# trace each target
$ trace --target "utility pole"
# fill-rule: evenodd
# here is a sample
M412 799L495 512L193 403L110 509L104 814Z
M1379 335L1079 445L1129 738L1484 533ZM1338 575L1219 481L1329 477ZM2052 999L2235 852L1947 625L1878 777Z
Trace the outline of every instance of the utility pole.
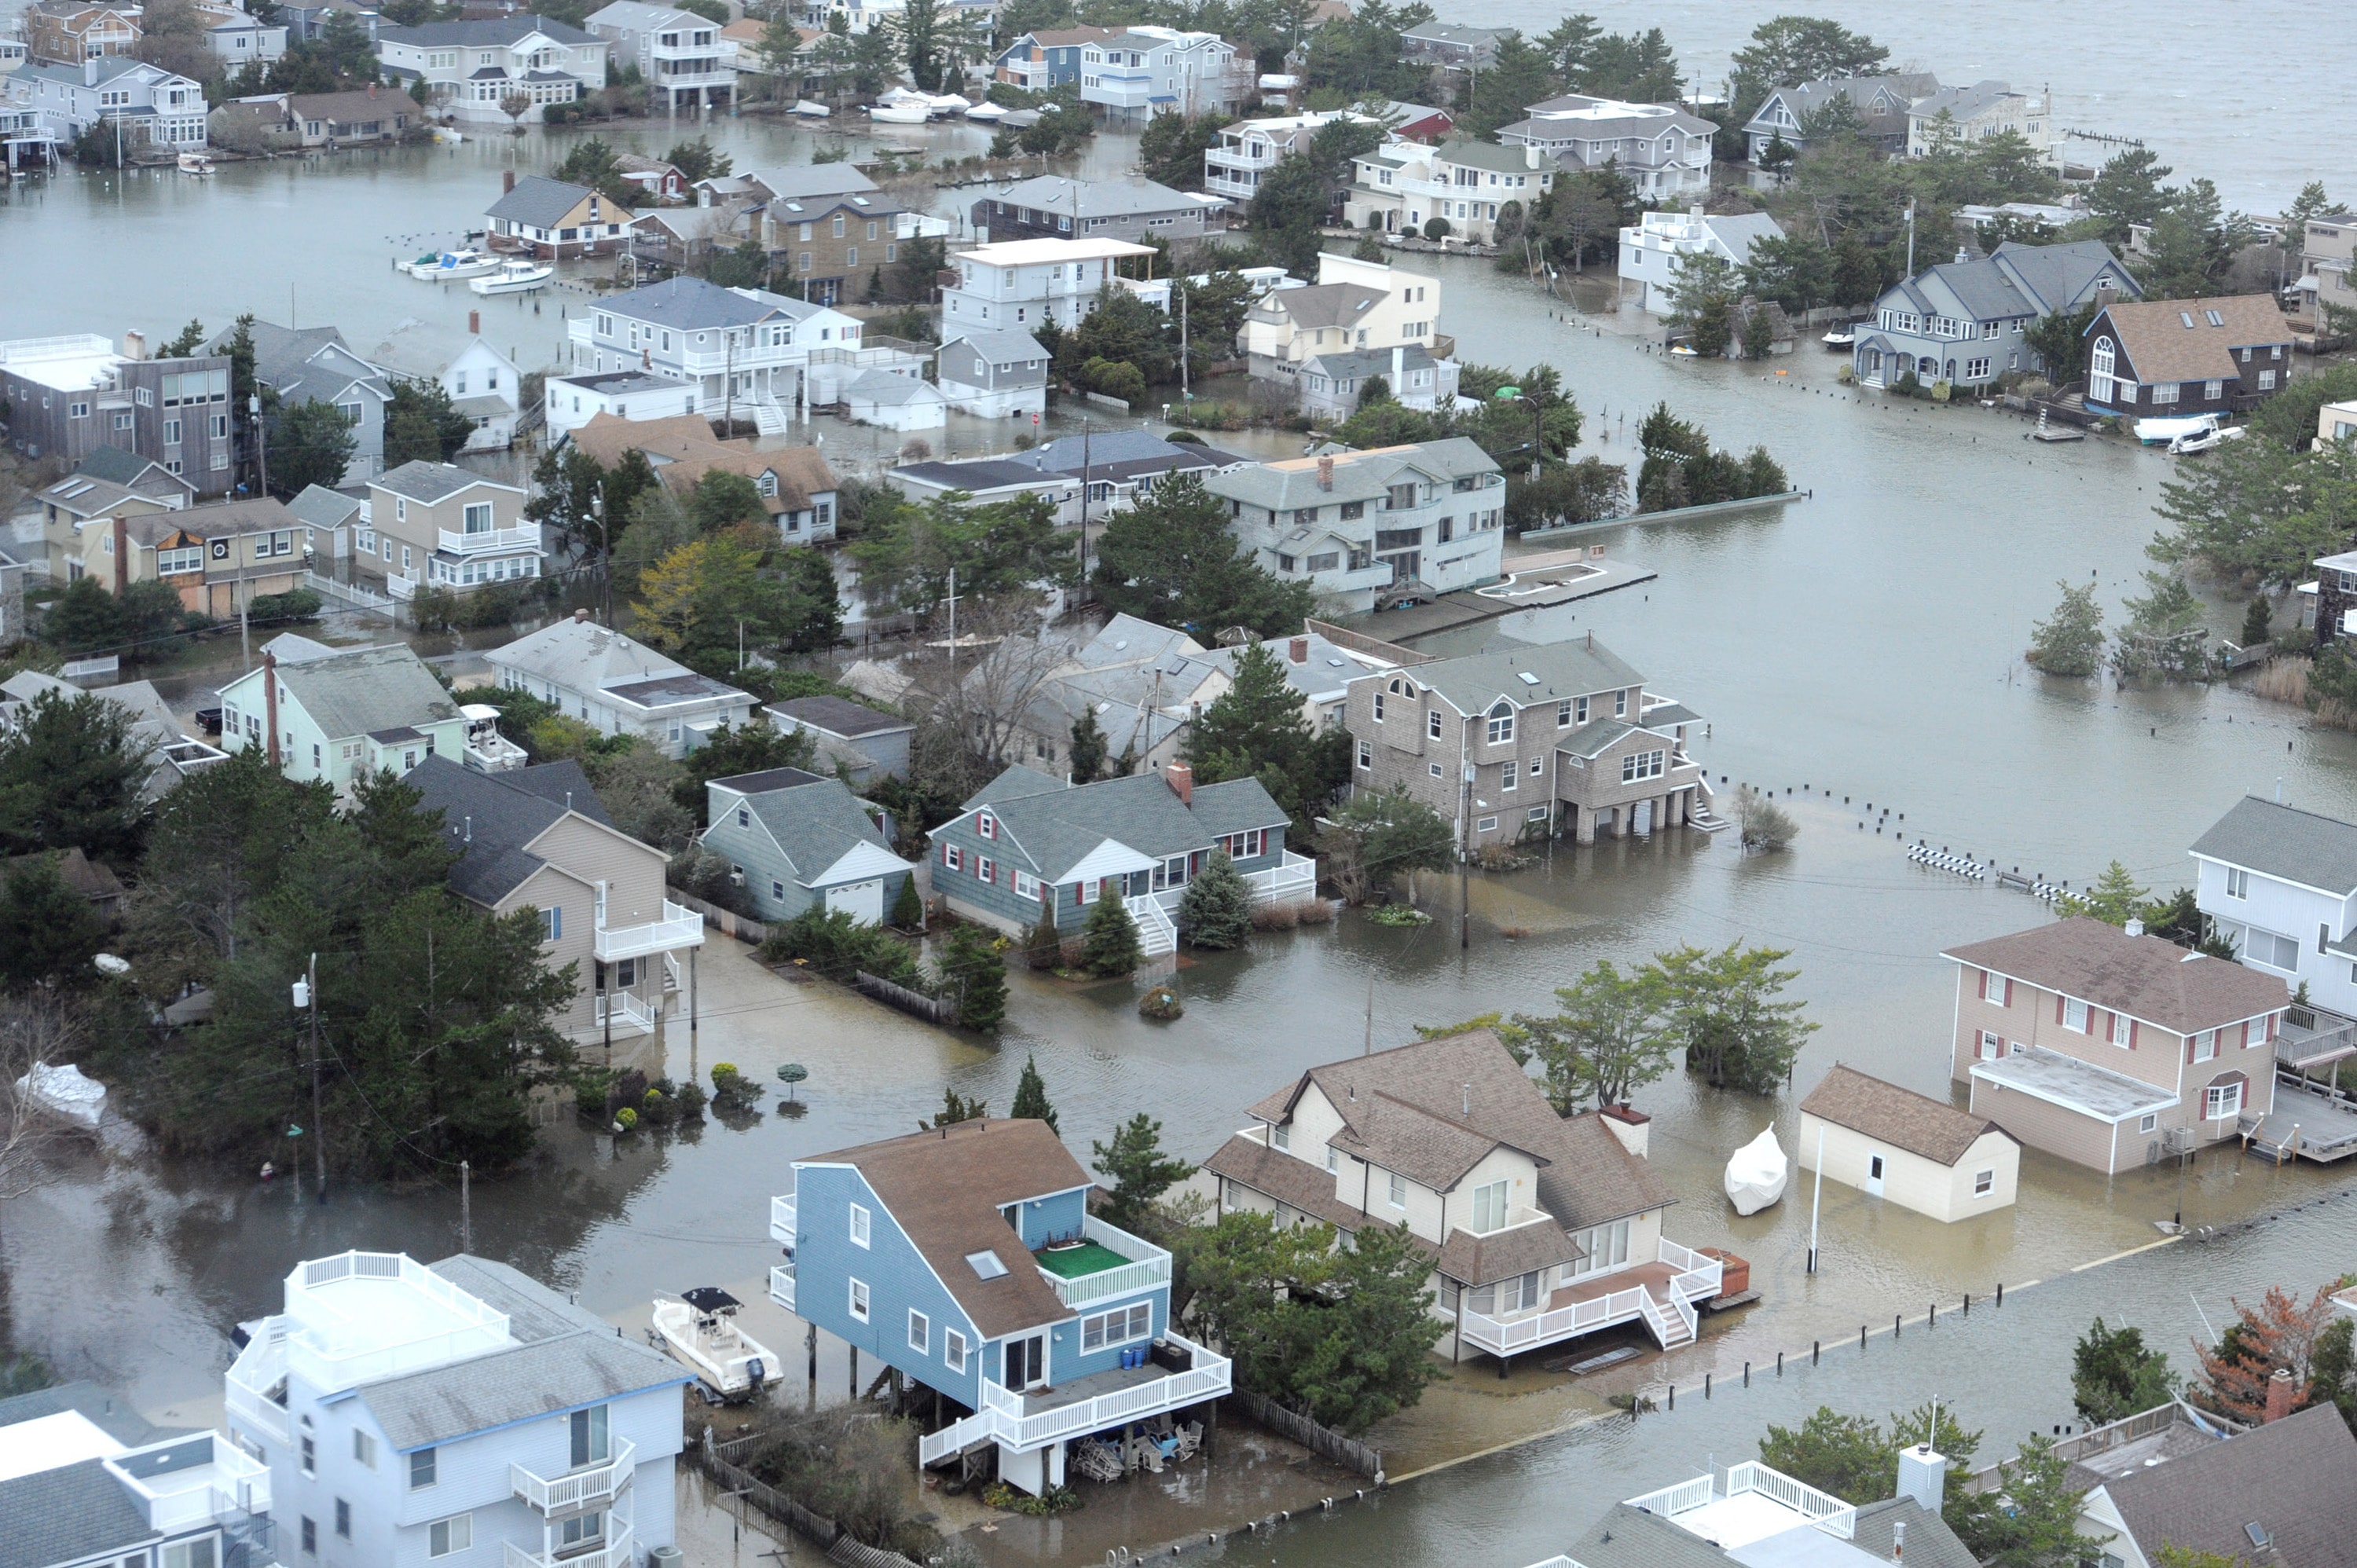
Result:
M1092 424L1084 415L1083 422L1083 485L1081 499L1080 522L1080 579L1079 591L1086 595L1089 571L1088 550L1088 529L1092 468L1091 444Z
M257 393L249 397L249 415L254 431L257 468L257 496L267 496L266 430L263 418L262 403Z
M1460 813L1459 876L1460 908L1460 950L1469 950L1469 862L1471 854L1473 790L1475 769L1469 759L1462 763L1462 791Z
M607 516L601 479L593 493L591 508L601 530L601 623L608 627L612 626L611 596L610 522Z
M293 1006L310 1015L310 1071L314 1122L310 1131L314 1140L315 1164L318 1202L327 1202L327 1180L325 1167L321 1049L317 1005L316 1002L316 971L317 956L315 951L310 957L305 976L297 980L293 986Z
M952 677L954 684L957 650L956 607L958 597L956 586L956 570L953 564L949 569L946 602L949 609L949 660Z
M1821 1201L1824 1162L1824 1131L1821 1124L1813 1182L1810 1242L1808 1253L1807 1272L1812 1274L1818 1271L1818 1222Z
M1911 280L1914 271L1913 263L1915 242L1916 207L1914 201L1910 199L1905 212L1908 229L1908 242L1906 276Z
M460 1163L461 1177L461 1251L472 1252L470 1194L470 1163L463 1158Z
M1188 312L1189 278L1173 271L1173 286L1179 291L1179 310L1181 336L1181 366L1182 403L1192 403L1188 361L1189 348Z

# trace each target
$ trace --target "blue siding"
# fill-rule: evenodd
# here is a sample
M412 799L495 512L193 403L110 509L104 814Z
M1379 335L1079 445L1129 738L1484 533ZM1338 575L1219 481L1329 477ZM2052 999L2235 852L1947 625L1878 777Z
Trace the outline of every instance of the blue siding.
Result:
M931 831L930 850L933 890L1027 929L1039 922L1040 900L1018 896L1013 884L1017 868L1037 876L1039 869L1002 826L997 839L984 839L976 830L974 813L968 813ZM1087 916L1078 883L1063 883L1055 888L1055 920L1060 930L1077 931ZM1268 869L1282 864L1284 827L1281 823L1269 827L1266 854L1233 862L1240 873ZM1128 899L1145 897L1151 892L1151 873L1134 873L1124 893ZM943 852L949 846L959 850L959 869L952 871ZM1200 865L1216 847L1208 843L1190 853ZM986 856L992 863L993 880L984 881L980 875L980 861Z
M979 1334L856 1169L844 1166L806 1165L797 1168L796 1300L798 1316L971 1408L977 1401L976 1380L984 1359ZM943 1328L954 1328L967 1338L969 1362L963 1373L952 1371L942 1359ZM860 1323L849 1315L849 1280L856 1277L869 1286L869 1322ZM869 1245L864 1249L850 1240L848 1208L855 1202L869 1211ZM929 1318L928 1350L921 1355L909 1343L909 1315L912 1308Z
M756 816L749 826L740 826L735 807L729 808L705 831L703 843L710 852L745 872L745 892L758 918L767 921L789 921L823 898L823 889L815 892L798 884L796 870ZM883 913L888 921L907 873L883 876Z
M1080 1316L1057 1325L1052 1331L1049 1368L1052 1380L1060 1385L1074 1378L1118 1369L1123 1352L1168 1332L1168 1287L1157 1285L1148 1295L1121 1297L1108 1303L1092 1303L1079 1309ZM1152 1309L1151 1334L1146 1338L1131 1339L1091 1352L1082 1352L1083 1323L1087 1318L1133 1305L1140 1299L1149 1300Z
M1082 1234L1085 1219L1084 1189L1040 1199L1026 1200L1017 1208L1017 1230L1026 1247L1035 1251L1052 1241Z

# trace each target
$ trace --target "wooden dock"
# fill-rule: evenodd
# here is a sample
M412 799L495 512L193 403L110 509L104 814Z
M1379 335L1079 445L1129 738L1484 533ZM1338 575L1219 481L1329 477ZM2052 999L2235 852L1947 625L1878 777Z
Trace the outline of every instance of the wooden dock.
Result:
M2266 1116L2245 1115L2237 1127L2247 1153L2281 1164L2295 1158L2330 1164L2357 1155L2357 1099L2293 1073L2278 1073L2274 1108Z

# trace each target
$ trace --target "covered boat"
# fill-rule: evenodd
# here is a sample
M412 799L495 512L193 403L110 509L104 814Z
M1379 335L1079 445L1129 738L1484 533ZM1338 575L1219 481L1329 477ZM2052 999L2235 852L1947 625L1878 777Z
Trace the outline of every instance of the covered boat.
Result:
M1776 1203L1782 1196L1790 1177L1790 1162L1777 1141L1771 1125L1736 1153L1727 1165L1724 1179L1725 1191L1739 1214L1749 1216Z
M16 1094L43 1111L85 1129L96 1130L102 1117L107 1090L104 1086L84 1076L75 1065L66 1064L55 1067L36 1061L27 1073L15 1081Z
M714 1285L685 1290L678 1300L658 1297L654 1299L649 1340L694 1372L707 1403L737 1403L755 1398L763 1388L781 1380L783 1369L776 1355L741 1330L733 1320L742 1304L728 1292Z
M792 113L800 117L822 119L831 117L833 110L825 104L808 99L800 99L793 106Z
M2141 444L2166 446L2187 436L2196 436L2217 428L2222 422L2216 413L2196 415L2141 418L2134 421L2133 433Z

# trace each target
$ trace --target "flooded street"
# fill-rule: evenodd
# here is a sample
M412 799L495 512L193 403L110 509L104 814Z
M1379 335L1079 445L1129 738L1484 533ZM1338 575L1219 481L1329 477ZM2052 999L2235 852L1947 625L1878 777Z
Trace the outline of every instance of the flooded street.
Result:
M1815 1022L1791 1092L1771 1101L1708 1092L1676 1075L1638 1095L1652 1121L1652 1156L1679 1197L1667 1234L1749 1258L1762 1304L1707 1327L1701 1345L1627 1369L1627 1386L1680 1385L1676 1414L1598 1426L1475 1463L1279 1536L1273 1558L1297 1563L1542 1558L1604 1504L1750 1452L1764 1420L1792 1421L1822 1400L1874 1412L1938 1395L1963 1400L1994 1458L2027 1428L2065 1421L2069 1344L2097 1311L2138 1324L2183 1365L2201 1317L2276 1282L2305 1292L2350 1263L2349 1204L2324 1205L2212 1245L2176 1244L2078 1274L2072 1269L2153 1241L2157 1218L2214 1225L2339 1191L2357 1169L2276 1168L2215 1151L2195 1166L2103 1178L2030 1153L2014 1211L1953 1228L1828 1187L1823 1273L1805 1274L1808 1192L1740 1220L1718 1189L1726 1155L1771 1122L1791 1149L1800 1098L1835 1061L1944 1094L1954 981L1939 950L2044 919L2032 900L1908 864L1900 833L2081 886L2115 856L2158 890L2190 879L2185 846L2245 790L2357 815L2357 739L2227 686L2127 693L2036 677L2018 655L2063 581L2097 577L2108 610L2135 587L2168 458L2106 442L2039 448L2007 415L1855 400L1813 350L1762 366L1671 362L1476 261L1443 261L1446 324L1469 360L1555 364L1589 414L1588 450L1633 467L1636 423L1662 399L1733 449L1766 445L1810 499L1748 513L1593 532L1659 579L1512 628L1537 639L1592 633L1711 724L1696 751L1715 777L1785 790L1803 831L1791 854L1745 859L1729 840L1675 834L1547 854L1527 871L1473 878L1473 949L1456 946L1454 878L1422 879L1432 926L1394 932L1349 916L1183 967L1184 1019L1146 1023L1126 983L1079 988L1018 972L1006 1035L995 1048L921 1027L831 986L780 980L716 935L702 957L699 1069L730 1059L759 1082L787 1060L812 1069L794 1104L662 1138L551 1128L533 1169L473 1190L474 1245L630 1324L653 1293L716 1282L748 1298L752 1332L798 1348L801 1331L762 1297L768 1196L789 1187L793 1158L909 1129L952 1087L1003 1112L1032 1052L1076 1154L1140 1108L1163 1119L1168 1147L1200 1159L1241 1122L1244 1107L1311 1064L1356 1051L1370 1032L1377 1047L1481 1012L1552 1009L1551 991L1596 961L1741 940L1791 949ZM66 177L0 199L0 289L7 336L225 321L241 309L339 323L363 354L409 324L454 341L474 300L391 275L390 258L479 221L505 166L544 167L551 151L530 136L367 156L343 166L227 165L213 181ZM458 1244L456 1189L339 1187L324 1208L290 1186L175 1168L120 1133L106 1151L0 1213L0 1255L17 1344L122 1390L156 1419L210 1420L233 1321L270 1309L294 1262L355 1245L437 1257ZM485 327L534 365L554 351L570 294L487 307ZM744 167L806 159L814 138L799 128L717 121L709 129ZM1819 1337L1845 1344L1820 1367L1738 1392L1727 1385ZM1940 1328L1857 1351L1857 1328L1937 1303ZM1447 1415L1394 1451L1436 1453L1490 1423ZM657 152L676 135L661 124L615 132L616 142ZM817 1387L839 1398L849 1368L824 1346ZM2007 1305L1953 1318L1951 1305L2003 1284ZM1452 1400L1541 1398L1518 1380L1498 1391L1449 1390ZM687 1071L687 1031L676 1018L666 1036L670 1070ZM1134 145L1104 137L1090 156L1110 171ZM1212 438L1243 452L1280 451L1278 437ZM1468 652L1501 631L1490 627L1437 650ZM2242 606L2219 600L2212 626L2232 631ZM171 233L174 265L156 266L155 233Z

